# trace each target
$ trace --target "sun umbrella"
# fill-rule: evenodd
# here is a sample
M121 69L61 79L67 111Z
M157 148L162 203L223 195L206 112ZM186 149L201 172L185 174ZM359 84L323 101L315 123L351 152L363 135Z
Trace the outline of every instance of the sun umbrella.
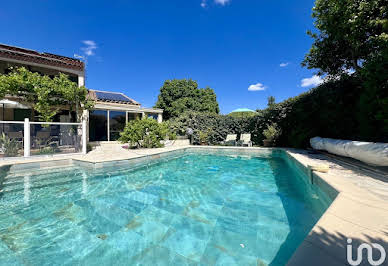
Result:
M234 110L230 113L234 113L247 112L251 112L255 113L255 111L247 108L239 108Z
M3 106L3 108L10 108L25 109L29 109L31 108L18 102L6 99L2 99L4 100L0 100L0 104L4 105Z

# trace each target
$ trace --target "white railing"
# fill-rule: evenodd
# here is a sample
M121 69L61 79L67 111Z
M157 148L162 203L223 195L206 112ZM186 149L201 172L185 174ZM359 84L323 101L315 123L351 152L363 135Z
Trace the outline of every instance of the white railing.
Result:
M87 123L85 119L80 123L47 122L30 122L28 118L25 118L25 121L0 121L0 125L13 124L11 125L19 124L20 126L19 133L20 137L23 136L22 143L24 157L31 157L31 147L36 154L44 154L43 151L47 152L47 148L50 148L50 144L56 146L56 150L60 150L58 147L69 150L66 152L72 151L77 152L81 151L85 155L87 152ZM57 134L52 135L51 128L54 128ZM52 147L51 153L55 153L54 148ZM47 138L44 140L43 134ZM44 128L49 128L48 130L44 130ZM21 133L21 129L23 129L23 134ZM41 136L38 136L39 132Z

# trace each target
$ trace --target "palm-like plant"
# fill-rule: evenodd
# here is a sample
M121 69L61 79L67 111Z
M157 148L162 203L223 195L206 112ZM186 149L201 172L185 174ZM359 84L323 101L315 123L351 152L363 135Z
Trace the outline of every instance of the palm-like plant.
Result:
M8 138L3 132L1 136L0 137L0 146L4 153L4 156L9 157L17 156L19 148L19 143L13 139Z

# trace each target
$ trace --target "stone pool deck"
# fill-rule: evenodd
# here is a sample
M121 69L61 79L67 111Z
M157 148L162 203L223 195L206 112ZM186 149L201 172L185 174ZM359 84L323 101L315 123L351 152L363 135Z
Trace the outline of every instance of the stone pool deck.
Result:
M376 175L348 165L342 164L322 154L310 153L304 150L284 149L293 161L308 174L311 182L336 198L331 205L298 248L287 265L349 265L346 258L347 239L352 238L353 258L356 258L356 250L361 243L377 243L383 246L388 253L388 176ZM63 165L72 160L94 163L132 159L171 151L189 148L233 149L248 150L262 150L266 148L187 146L176 146L154 149L126 150L119 145L112 145L91 151L85 155L75 154L56 156L9 160L1 161L0 166L9 165L24 165L23 169L28 169L29 163L38 163L40 167L51 167ZM329 173L308 172L307 165L328 164L330 168ZM362 265L369 265L365 257ZM388 266L388 258L382 265ZM378 252L375 248L374 253L379 258Z
M326 164L330 166L329 173L314 172L314 178L319 178L336 190L338 194L336 198L328 209L311 231L289 261L288 265L348 265L346 252L347 250L347 239L351 237L352 241L353 259L356 259L358 246L363 243L379 243L388 253L388 176L374 175L370 173L365 173L356 167L350 167L333 160L322 154L310 154L305 151L287 150L289 154L305 166L317 164ZM370 265L367 261L365 253L364 258L361 265ZM374 249L376 260L380 258L378 250ZM387 258L382 265L388 265Z

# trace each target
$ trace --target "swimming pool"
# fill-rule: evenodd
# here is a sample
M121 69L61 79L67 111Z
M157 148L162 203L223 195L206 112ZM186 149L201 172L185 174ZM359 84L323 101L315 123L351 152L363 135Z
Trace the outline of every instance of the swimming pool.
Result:
M330 198L317 187L309 184L307 177L289 162L282 152L248 155L237 151L227 152L188 151L157 159L151 159L129 166L124 163L110 167L90 168L75 166L45 170L10 173L5 180L0 198L0 265L35 265L76 264L83 265L198 265L284 265L298 246L330 204Z

